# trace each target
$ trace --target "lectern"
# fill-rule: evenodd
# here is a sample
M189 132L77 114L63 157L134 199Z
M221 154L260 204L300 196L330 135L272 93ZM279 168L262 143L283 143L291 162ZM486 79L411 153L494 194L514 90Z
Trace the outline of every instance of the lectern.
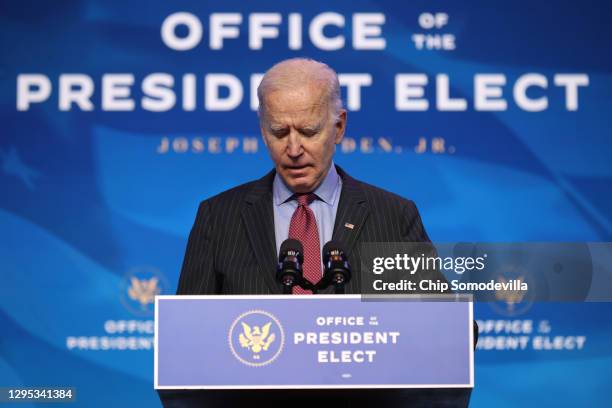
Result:
M473 356L473 302L453 298L432 300L419 297L383 297L369 298L356 295L254 296L157 296L155 307L155 341L154 384L166 406L243 406L247 404L260 406L361 406L365 403L376 407L391 406L466 406L474 383Z

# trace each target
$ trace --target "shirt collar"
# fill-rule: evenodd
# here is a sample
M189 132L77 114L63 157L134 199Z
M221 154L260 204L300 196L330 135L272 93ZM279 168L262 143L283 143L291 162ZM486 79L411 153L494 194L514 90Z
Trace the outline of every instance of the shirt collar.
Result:
M340 178L336 170L334 163L332 162L326 176L321 184L315 189L314 194L322 201L329 205L333 206L338 196L336 193L340 187ZM275 205L278 206L288 201L294 194L285 184L280 176L276 172L273 183L273 200Z

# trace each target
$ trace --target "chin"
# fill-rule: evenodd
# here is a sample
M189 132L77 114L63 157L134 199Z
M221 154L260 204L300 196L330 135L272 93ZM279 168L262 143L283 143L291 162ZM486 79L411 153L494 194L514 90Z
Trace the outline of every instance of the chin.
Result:
M305 193L313 191L313 183L302 180L291 180L288 184L289 187L293 192L298 193Z
M309 192L313 190L312 186L314 185L313 178L310 174L293 175L288 171L278 171L287 186L291 190L296 193L302 193Z

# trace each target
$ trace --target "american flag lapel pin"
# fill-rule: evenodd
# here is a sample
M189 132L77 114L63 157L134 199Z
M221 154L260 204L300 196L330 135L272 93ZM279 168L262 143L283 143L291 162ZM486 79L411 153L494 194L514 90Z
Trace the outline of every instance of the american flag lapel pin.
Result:
M349 229L353 230L354 228L354 224L349 223L345 223L344 226Z

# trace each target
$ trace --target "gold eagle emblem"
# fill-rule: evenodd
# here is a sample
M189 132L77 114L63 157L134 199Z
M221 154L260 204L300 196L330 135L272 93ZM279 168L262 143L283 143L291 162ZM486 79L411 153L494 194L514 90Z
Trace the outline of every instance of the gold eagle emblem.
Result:
M267 351L270 346L274 341L276 336L270 332L271 321L261 327L257 326L250 327L247 323L241 322L243 331L239 336L239 342L242 348L246 348L255 354L253 358L258 360L260 351Z
M507 304L509 312L514 312L514 305L521 302L525 296L525 292L518 290L505 290L497 290L495 294L496 299L503 301ZM508 282L503 276L499 276L497 281L503 284ZM524 281L524 277L520 275L517 279L519 285Z
M154 302L155 295L157 295L161 292L161 288L158 285L158 277L153 277L150 279L139 279L135 277L131 277L131 285L128 290L129 297L133 300L139 302L142 308L146 309L147 305Z

